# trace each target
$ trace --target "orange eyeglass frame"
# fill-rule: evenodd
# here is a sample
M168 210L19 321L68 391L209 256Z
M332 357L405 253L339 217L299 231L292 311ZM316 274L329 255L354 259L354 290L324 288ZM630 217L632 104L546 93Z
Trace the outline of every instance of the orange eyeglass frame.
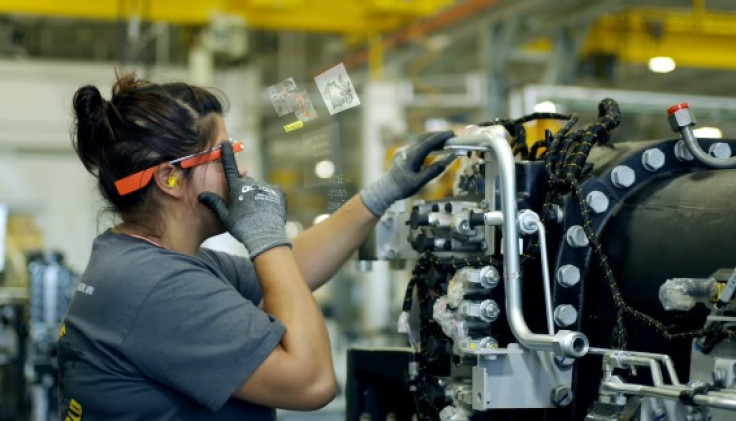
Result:
M149 183L155 172L162 163L127 176L116 181L115 186L119 195L123 196L143 188ZM212 149L173 160L167 162L170 164L179 164L183 170L220 159L222 155L221 146L217 146ZM240 141L229 139L231 141L234 153L238 153L244 151L244 144Z

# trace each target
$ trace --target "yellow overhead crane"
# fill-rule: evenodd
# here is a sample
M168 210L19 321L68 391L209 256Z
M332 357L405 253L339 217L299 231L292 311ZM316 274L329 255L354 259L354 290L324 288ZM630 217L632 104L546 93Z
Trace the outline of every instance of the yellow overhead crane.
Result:
M591 28L582 51L584 55L594 53L606 53L614 55L624 62L645 63L654 56L667 56L672 58L678 66L707 68L736 69L736 56L733 52L736 47L736 13L721 11L717 12L705 11L702 0L695 2L696 6L693 10L671 9L632 8L614 15L601 17Z
M0 14L18 14L105 20L128 19L132 17L148 21L181 24L200 25L208 23L213 15L219 13L240 16L247 27L277 30L312 31L353 34L379 33L393 30L418 18L431 15L452 4L455 0L77 0L70 2L54 0L0 0Z

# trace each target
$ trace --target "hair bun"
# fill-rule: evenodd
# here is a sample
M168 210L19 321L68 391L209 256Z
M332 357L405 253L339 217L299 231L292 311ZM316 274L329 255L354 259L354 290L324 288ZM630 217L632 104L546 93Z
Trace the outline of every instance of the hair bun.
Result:
M98 88L92 85L85 85L77 90L74 96L73 105L75 115L76 137L74 144L75 150L88 171L94 174L104 156L105 145L111 141L107 111L109 104L102 96Z

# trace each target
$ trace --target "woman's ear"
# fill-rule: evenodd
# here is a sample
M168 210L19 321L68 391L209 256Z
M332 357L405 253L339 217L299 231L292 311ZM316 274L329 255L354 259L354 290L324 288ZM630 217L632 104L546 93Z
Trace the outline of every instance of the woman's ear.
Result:
M154 181L159 190L163 193L172 197L181 198L184 192L182 186L184 181L183 172L177 167L169 163L165 163L158 166L154 174Z

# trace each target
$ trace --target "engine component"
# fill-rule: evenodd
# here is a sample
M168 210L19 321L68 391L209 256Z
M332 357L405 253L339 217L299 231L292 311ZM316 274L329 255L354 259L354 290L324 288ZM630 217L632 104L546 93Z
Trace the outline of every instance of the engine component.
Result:
M733 172L715 170L736 167L730 153L736 140L696 140L692 135L693 116L686 104L669 109L669 122L683 139L609 145L610 133L622 119L616 102L607 98L599 104L599 119L586 127L572 132L578 118L571 114L562 129L527 148L519 121L501 119L468 128L462 135L449 140L444 149L473 157L458 179L455 196L433 201L420 201L391 217L406 220L408 242L381 245L398 251L410 243L417 260L405 295L401 324L415 345L417 369L410 382L427 382L428 388L413 387L418 419L504 419L506 415L540 419L600 420L731 419L736 413L736 322L730 302L736 290L736 271L712 273L719 267L732 267L736 221L727 210L736 191ZM418 322L418 328L407 328L410 312ZM699 307L698 302L712 308L711 315ZM690 366L688 382L681 382Z

